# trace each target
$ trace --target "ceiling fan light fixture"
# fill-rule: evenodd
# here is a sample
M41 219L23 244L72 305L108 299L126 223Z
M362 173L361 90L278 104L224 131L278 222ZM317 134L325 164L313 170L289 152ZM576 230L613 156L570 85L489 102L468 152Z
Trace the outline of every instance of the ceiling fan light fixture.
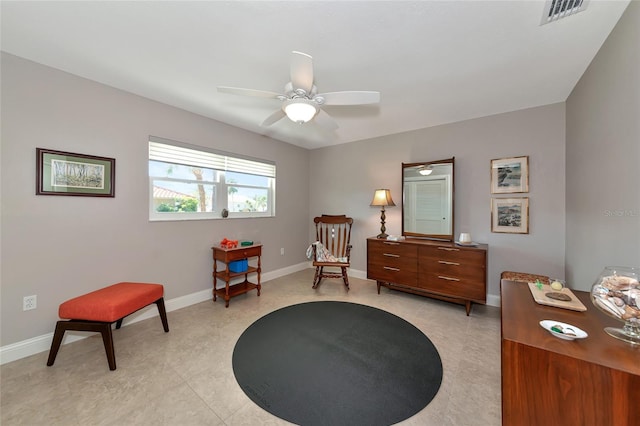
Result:
M294 122L302 124L311 120L317 113L318 109L315 103L310 100L302 98L294 98L296 99L291 99L285 102L283 109L289 119Z
M433 168L430 166L421 166L418 171L420 175L426 176L430 175L433 171Z

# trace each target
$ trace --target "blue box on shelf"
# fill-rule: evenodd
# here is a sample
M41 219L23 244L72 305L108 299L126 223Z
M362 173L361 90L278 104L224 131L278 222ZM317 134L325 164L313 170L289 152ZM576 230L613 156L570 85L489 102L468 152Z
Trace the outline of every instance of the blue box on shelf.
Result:
M246 259L240 259L242 260L238 260L229 262L228 267L230 271L235 273L239 273L247 271L248 267L248 260Z

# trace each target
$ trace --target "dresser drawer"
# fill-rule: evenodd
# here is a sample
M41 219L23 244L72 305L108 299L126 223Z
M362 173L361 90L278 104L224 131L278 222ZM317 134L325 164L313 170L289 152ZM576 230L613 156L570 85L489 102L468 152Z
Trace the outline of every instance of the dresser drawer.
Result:
M425 290L450 297L456 297L467 300L471 300L484 303L486 302L486 288L484 280L480 281L476 280L458 278L442 274L431 273L419 274L419 279L418 286Z
M417 286L417 275L415 266L404 268L399 268L394 266L368 263L367 278L378 281L389 282L411 286Z
M214 259L227 263L231 261L249 258L259 256L261 255L261 245L257 246L249 246L245 248L239 248L230 250L218 249L214 249Z
M418 271L421 274L431 274L447 276L447 277L484 282L486 274L484 264L480 264L475 262L465 263L457 259L446 260L442 259L436 259L428 257L420 259Z
M485 265L486 261L486 251L448 246L421 246L419 249L419 257L454 262L467 265L472 264L481 265Z
M385 258L400 257L407 257L415 259L417 258L417 247L414 245L404 244L392 241L382 240L367 240L368 244L368 256L373 257L384 256Z
M367 278L380 281L391 282L413 286L415 286L417 281L417 248L414 246L401 244L384 240L368 240L367 263Z

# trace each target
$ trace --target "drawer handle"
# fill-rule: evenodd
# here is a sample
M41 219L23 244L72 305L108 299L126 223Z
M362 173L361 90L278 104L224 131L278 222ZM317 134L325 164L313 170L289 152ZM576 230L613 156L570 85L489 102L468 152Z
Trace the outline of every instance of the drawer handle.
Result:
M394 245L396 246L400 244L397 242L384 241L383 244Z
M454 278L443 276L438 276L438 278L450 281L460 281L460 279Z
M401 270L398 268L396 268L384 266L385 271L386 270L389 270L397 272Z
M383 253L384 256L389 257L399 258L400 256L401 255L387 253Z
M454 251L458 251L460 250L456 248L442 247L439 246L438 248L439 250Z
M459 266L460 264L460 263L444 261L441 260L437 262L441 264L452 265Z

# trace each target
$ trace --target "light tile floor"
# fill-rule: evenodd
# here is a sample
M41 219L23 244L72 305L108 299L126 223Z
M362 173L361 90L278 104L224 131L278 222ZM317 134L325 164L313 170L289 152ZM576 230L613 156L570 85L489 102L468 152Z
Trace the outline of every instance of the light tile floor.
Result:
M259 408L242 391L235 380L231 365L233 348L240 334L258 318L281 307L309 301L326 300L350 301L383 309L407 320L424 332L436 346L442 358L444 373L441 388L432 402L417 414L401 423L405 425L501 425L500 364L500 311L494 307L474 305L470 317L466 316L463 306L385 289L378 296L375 282L350 277L351 290L347 292L340 280L325 279L316 291L311 288L313 270L309 269L264 283L260 298L255 291L232 299L226 310L223 301L208 301L168 313L170 332L165 334L157 317L135 323L114 332L117 371L109 371L101 338L97 335L61 347L54 366L46 367L47 351L0 367L0 422L3 426L22 425L283 425L288 423Z

